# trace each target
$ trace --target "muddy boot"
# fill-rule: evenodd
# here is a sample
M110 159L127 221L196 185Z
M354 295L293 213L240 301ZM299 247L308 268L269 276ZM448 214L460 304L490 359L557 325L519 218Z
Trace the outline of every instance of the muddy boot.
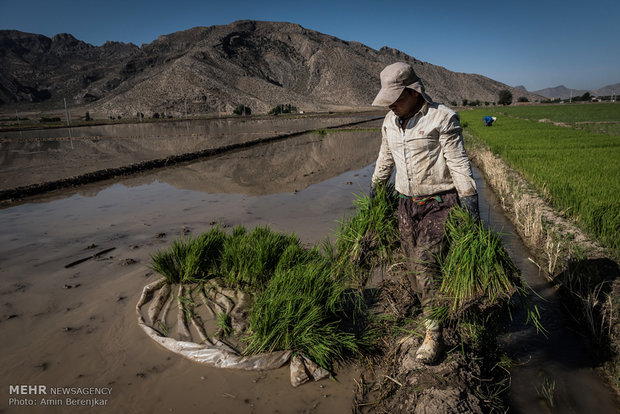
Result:
M416 352L416 360L424 364L431 364L435 362L441 351L442 345L442 327L435 321L428 320L425 322L426 330L426 335L422 344Z

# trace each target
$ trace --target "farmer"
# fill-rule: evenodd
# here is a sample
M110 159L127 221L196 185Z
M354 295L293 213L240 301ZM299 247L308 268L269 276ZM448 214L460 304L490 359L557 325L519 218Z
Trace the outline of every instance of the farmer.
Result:
M495 122L497 118L495 117L490 116L486 115L488 116L483 117L483 121L485 126L492 126L493 122Z
M432 301L436 291L434 282L439 275L435 256L447 248L444 233L444 223L453 207L459 204L475 218L479 220L478 198L469 160L464 149L460 123L458 114L442 104L436 103L426 94L421 80L410 65L403 63L394 63L384 68L380 75L381 88L372 105L377 106L389 106L390 111L385 117L382 127L382 142L371 183L371 198L376 194L376 185L387 181L396 167L395 187L399 194L398 217L400 238L407 261L409 283L420 299L425 320L426 335L422 345L413 356L419 361L426 364L434 363L441 350L442 326L431 318Z

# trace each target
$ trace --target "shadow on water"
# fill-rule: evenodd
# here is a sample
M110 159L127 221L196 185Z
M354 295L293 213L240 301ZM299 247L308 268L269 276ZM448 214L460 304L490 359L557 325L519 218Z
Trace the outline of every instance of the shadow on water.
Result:
M497 340L504 351L514 362L511 371L510 403L511 411L519 413L547 413L551 412L572 413L616 413L618 406L614 395L594 369L596 362L591 357L585 340L572 329L572 323L563 311L557 289L545 279L537 266L528 259L531 255L524 246L511 222L504 216L497 200L477 169L473 171L479 191L481 216L485 224L502 235L503 243L525 280L536 294L532 296L532 302L539 310L542 324L547 331L547 335L537 332L533 326L526 323L526 316L524 312L513 313L512 320ZM605 277L616 278L618 269L609 269L609 264L604 258L599 261L586 261L572 264L572 270L577 266L593 266L602 270Z

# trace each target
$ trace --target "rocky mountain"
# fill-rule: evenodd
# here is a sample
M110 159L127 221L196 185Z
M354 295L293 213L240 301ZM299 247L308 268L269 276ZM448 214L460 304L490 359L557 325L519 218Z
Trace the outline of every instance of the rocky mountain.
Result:
M40 35L24 33L17 31L0 31L0 104L16 102L34 102L57 101L66 98L81 102L94 101L100 97L89 93L89 87L92 83L109 78L110 73L118 72L124 65L126 61L141 51L136 45L114 42L108 42L102 46L96 47L78 40L69 34L59 34L51 38ZM109 83L106 88L111 91L116 85Z
M40 108L60 108L64 97L71 106L79 105L100 116L135 115L139 111L150 117L154 112L181 115L187 109L188 113L229 112L239 104L248 105L254 113L266 112L278 104L289 103L303 110L335 110L369 105L380 87L379 74L385 65L398 61L410 62L427 86L427 91L436 101L461 103L463 99L492 102L497 100L500 89L510 89L514 96L526 96L532 101L543 99L539 95L514 88L480 75L456 73L439 66L420 61L400 51L387 47L376 50L357 42L349 42L290 23L239 21L227 25L195 28L162 36L143 47L111 41L99 47L79 41L67 33L51 37L14 31L0 31L0 103L6 108L16 103L30 103Z

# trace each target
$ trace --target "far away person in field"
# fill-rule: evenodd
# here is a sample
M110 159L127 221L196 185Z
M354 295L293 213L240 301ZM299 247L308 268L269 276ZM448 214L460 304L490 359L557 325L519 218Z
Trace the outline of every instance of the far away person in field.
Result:
M384 68L380 75L381 88L372 105L377 106L389 106L390 111L385 117L382 127L382 143L372 178L371 197L376 193L376 185L389 179L395 166L395 187L399 194L398 217L401 242L408 266L408 281L420 299L425 320L426 334L423 344L415 353L415 359L426 364L434 363L441 351L442 328L431 316L431 308L436 289L434 282L440 276L435 257L447 247L444 235L444 224L452 208L459 204L475 218L479 220L478 196L469 161L464 148L460 120L458 114L442 104L436 103L426 94L422 82L411 66L405 63L394 63Z
M483 117L483 122L485 126L492 126L494 122L495 122L497 118L495 117L490 116L487 116Z

